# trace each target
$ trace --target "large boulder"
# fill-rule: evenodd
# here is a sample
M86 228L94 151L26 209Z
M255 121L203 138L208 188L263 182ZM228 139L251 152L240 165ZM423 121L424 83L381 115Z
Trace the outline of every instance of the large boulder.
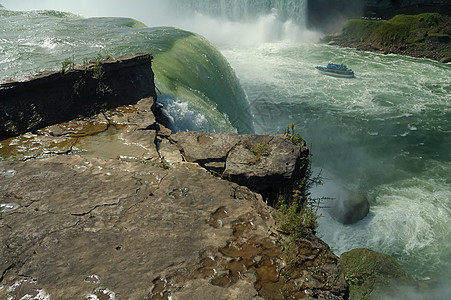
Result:
M358 193L345 189L343 194L335 199L329 212L334 219L344 224L351 224L355 223L359 221L367 216L369 212L370 206L368 199L362 194Z
M208 170L221 176L223 174L225 167L225 163L230 151L237 145L238 145L241 139L239 135L235 133L223 133L213 134L202 132L190 131L192 132L179 132L170 136L170 141L176 145L182 154L185 161L199 164Z
M271 196L283 186L304 175L300 173L300 166L303 160L307 159L309 152L305 144L295 145L282 135L240 135L233 133L212 134L200 132L180 132L172 135L170 139L179 149L186 161L197 163L216 174L235 183L248 187L252 190L260 193L265 197Z
M410 286L415 285L413 281L398 263L391 257L387 255L367 249L359 248L343 253L339 260L347 280L350 285L350 299L387 299L386 297L390 295L392 296L398 294L397 290L403 286Z

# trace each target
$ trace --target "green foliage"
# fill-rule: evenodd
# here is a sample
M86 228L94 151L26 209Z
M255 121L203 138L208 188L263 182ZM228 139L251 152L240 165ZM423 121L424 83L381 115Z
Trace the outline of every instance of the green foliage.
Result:
M403 23L399 23L382 21L374 30L370 37L373 38L383 44L391 43L397 44L402 43L408 39L410 32L408 24Z
M290 141L295 145L300 146L304 141L300 134L294 132L294 123L291 123L285 130L284 136L286 137L284 138Z
M251 146L249 150L251 152L255 155L255 162L259 161L262 157L262 156L266 156L269 155L270 151L270 150L269 146L267 142L260 142Z
M349 20L345 28L344 29L343 33L348 36L352 39L359 41L360 40L364 40L368 38L374 30L374 28L378 25L378 21L373 20L359 19L351 19L353 20Z
M345 276L345 278L346 282L350 285L356 285L360 283L361 283L361 279L358 277L356 273L351 273L353 274L349 274Z
M349 20L343 31L343 35L355 41L369 41L378 43L382 46L391 44L396 45L401 45L413 43L418 40L418 35L426 34L430 35L440 33L444 33L448 27L446 17L438 13L425 13L416 15L397 15L389 20L355 19Z
M102 66L103 65L101 61L102 60L97 60L94 65L93 68L93 72L92 70L93 77L97 79L101 79L102 78L104 74Z
M103 62L109 60L113 58L110 54L102 55L100 52L95 60L92 72L92 76L97 79L101 79L102 78L104 74L103 67Z
M296 238L301 236L310 231L314 231L317 226L317 217L316 212L319 205L319 199L310 199L310 194L309 190L316 184L321 184L321 179L320 174L315 177L312 176L311 163L308 157L303 157L298 163L296 172L298 179L294 181L282 188L280 193L274 203L271 204L278 210L273 214L276 221L276 227L281 231L289 234ZM294 131L294 125L292 122L286 129L284 134L285 138L294 144L299 146L304 144L304 141L300 135Z
M86 83L85 78L81 77L74 83L73 88L75 94L79 94L81 90Z
M75 66L74 59L72 58L66 58L61 64L62 66L60 70L61 75L62 74L65 74L67 71L72 70L73 70Z
M286 203L286 199L279 195L278 204L279 202L278 209L274 214L277 226L278 229L283 232L288 233L296 237L300 237L308 230L314 230L317 226L317 216L313 206L309 206L306 201L298 201L304 203L299 203L296 201L290 204Z

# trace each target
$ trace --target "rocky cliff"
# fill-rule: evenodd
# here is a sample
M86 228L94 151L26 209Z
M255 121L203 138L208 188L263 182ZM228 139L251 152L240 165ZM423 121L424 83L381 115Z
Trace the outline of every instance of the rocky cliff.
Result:
M308 159L308 150L303 144L295 145L282 136L265 136L190 132L173 134L158 122L151 108L156 106L153 98L136 99L144 89L146 95L154 89L139 85L152 77L140 77L141 73L129 78L129 90L136 103L105 110L105 105L95 105L83 113L86 117L44 127L45 123L31 122L26 126L15 126L23 130L40 128L0 142L0 299L21 299L28 297L41 299L348 299L348 287L337 258L310 228L295 236L281 230L273 208L267 206L261 194L269 198L280 188L305 175L299 172L301 162ZM71 105L77 94L67 77L56 73L40 80L67 98L48 97ZM114 85L120 90L122 81L115 82L113 75L105 84L111 89L110 96L116 95ZM117 101L133 101L100 96L99 103L116 106ZM16 84L39 92L38 82ZM97 88L101 82L92 83L90 98L98 98ZM66 90L72 90L73 95L63 93L54 78L60 78ZM16 103L19 109L34 97L20 96L22 100ZM1 88L13 98L13 84ZM110 65L112 69L124 63L122 57ZM85 76L83 71L73 70L80 76ZM19 95L32 95L19 89ZM148 69L143 67L142 72L150 76ZM33 107L25 111L41 112ZM15 113L11 108L6 118ZM90 114L98 109L103 109L100 113Z
M69 62L63 64L60 71L49 71L38 74L23 82L12 81L0 85L0 139L17 135L53 124L64 122L83 116L94 115L102 110L133 103L142 98L156 96L155 88L153 84L154 76L151 66L152 55L148 54L138 54L114 59L110 56L92 61L83 65L74 66Z

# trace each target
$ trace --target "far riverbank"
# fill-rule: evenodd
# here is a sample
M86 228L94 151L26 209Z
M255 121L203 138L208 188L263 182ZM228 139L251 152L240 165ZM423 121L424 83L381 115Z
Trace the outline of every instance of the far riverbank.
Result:
M349 47L367 51L381 52L385 54L397 54L421 58L427 58L446 63L451 62L451 16L437 13L423 13L414 15L397 15L388 20L376 18L349 19L340 33L328 35L322 41L342 47Z

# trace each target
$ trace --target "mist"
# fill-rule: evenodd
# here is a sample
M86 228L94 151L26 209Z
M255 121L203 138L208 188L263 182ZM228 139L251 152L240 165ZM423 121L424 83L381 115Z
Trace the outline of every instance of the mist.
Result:
M238 20L231 18L222 18L204 13L194 8L187 7L176 0L130 0L125 2L121 0L80 0L75 2L67 0L44 0L40 1L28 0L0 0L0 4L4 5L6 9L23 11L36 10L54 10L74 13L83 17L124 17L136 19L151 27L167 26L176 27L197 33L205 37L214 44L218 46L231 45L254 45L262 43L283 41L290 42L318 42L322 35L317 31L307 29L304 22L297 22L292 19L287 19L283 16L279 16L279 10L273 9L269 12Z

